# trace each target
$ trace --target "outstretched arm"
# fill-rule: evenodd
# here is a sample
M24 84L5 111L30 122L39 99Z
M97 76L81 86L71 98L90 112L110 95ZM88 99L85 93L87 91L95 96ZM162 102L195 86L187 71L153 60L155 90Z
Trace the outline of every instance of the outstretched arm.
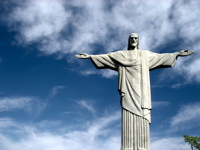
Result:
M98 69L103 68L109 68L113 70L117 70L118 66L116 62L110 58L107 54L94 55L90 55L85 53L83 53L75 55L76 58L83 59L91 59L93 63Z
M193 51L185 50L181 50L183 51L172 53L165 53L161 54L150 52L149 55L149 66L150 70L157 69L155 68L160 68L173 67L176 62L176 61L179 56L184 57L182 56L187 56L193 54Z

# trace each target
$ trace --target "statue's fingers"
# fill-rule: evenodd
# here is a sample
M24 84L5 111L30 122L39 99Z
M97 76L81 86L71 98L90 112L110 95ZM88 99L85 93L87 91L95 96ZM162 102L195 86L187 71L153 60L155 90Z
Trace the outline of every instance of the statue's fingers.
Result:
M187 53L192 54L194 53L194 51L190 51Z
M81 58L83 57L79 54L76 54L75 57L77 58Z
M88 55L85 53L81 53L78 55Z
M181 50L181 52L188 52L190 50Z

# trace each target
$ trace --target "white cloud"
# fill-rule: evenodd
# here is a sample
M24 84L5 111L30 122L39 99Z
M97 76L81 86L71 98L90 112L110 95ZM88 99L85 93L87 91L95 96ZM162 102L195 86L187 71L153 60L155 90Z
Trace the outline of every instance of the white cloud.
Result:
M0 98L0 112L7 111L12 111L18 109L26 109L32 105L35 100L36 102L36 99L32 97L2 97L4 98Z
M193 46L193 44L197 44L197 42L199 38L200 29L198 27L200 24L200 22L195 18L200 15L200 11L198 9L199 1L197 0L193 0L195 1L184 2L186 1L177 1L174 6L173 12L173 16L171 16L175 18L173 20L175 25L180 28L179 33L182 38L183 36L184 42L183 44L186 45L195 47L195 49L199 49L199 47Z
M177 138L159 138L156 140L152 141L151 145L151 149L154 150L186 150L190 149L190 146L189 145L185 143L183 138L175 137Z
M81 74L86 76L98 74L103 76L101 77L108 78L112 78L118 75L119 74L115 71L108 69L104 69L102 70L97 70L93 71L95 70L88 70L79 72L81 73Z
M79 100L81 101L77 101L77 105L78 103L79 105L87 110L94 115L95 115L96 112L91 101L83 100Z
M105 69L101 71L102 76L106 78L112 78L118 75L118 73L117 72L112 70Z
M97 71L91 70L84 70L86 71L82 71L81 74L87 76L97 74Z
M118 129L116 134L116 122L120 123L120 112L113 112L112 114L108 114L102 117L103 118L98 118L91 122L87 122L86 124L82 124L82 129L79 128L79 125L73 124L73 128L78 127L74 130L68 130L64 123L61 130L59 125L57 128L57 123L49 121L40 123L42 124L26 124L20 123L8 118L6 118L9 122L4 128L0 125L0 143L1 147L5 150L21 150L21 148L28 150L75 150L79 149L86 150L102 150L106 149L115 150L120 148L120 133ZM4 131L9 131L9 133L5 133ZM1 117L0 123L3 119ZM52 126L54 126L52 131ZM112 125L112 128L109 126ZM15 128L12 127L15 126Z
M88 130L88 132L90 136L90 140L92 141L96 138L95 137L100 135L107 136L111 133L110 132L109 130L111 130L107 128L110 127L111 124L116 121L120 121L121 115L121 113L119 112L113 112L113 114L103 117L99 119L95 122L92 125ZM117 123L120 124L120 123L121 122ZM88 125L90 126L89 123Z
M17 97L12 96L14 97L1 97L0 100L0 112L6 112L10 111L15 112L21 110L23 110L27 112L27 114L31 114L33 118L34 117L38 116L45 108L47 104L38 99L34 97L21 97L15 96Z
M29 0L22 5L20 2L17 8L10 14L9 22L12 24L18 23L19 27L16 28L25 43L27 44L40 42L40 49L48 54L59 52L65 53L76 52L91 52L91 45L96 43L104 46L106 51L109 51L121 48L126 48L128 35L132 32L138 32L141 36L141 42L144 48L151 48L162 43L162 39L171 38L173 37L167 35L173 33L173 23L168 18L173 1L166 2L156 1L147 2L129 1L108 2L106 1L70 1L64 2L60 0L56 1L35 1ZM62 37L63 32L69 32L70 29L73 29L71 35L66 34L65 37ZM107 9L108 3L113 6ZM70 23L73 28L67 28Z
M163 43L165 41L161 40L164 39L173 38L166 35L174 33L173 32L173 24L168 20L169 11L172 5L172 1L164 2L166 1L150 1L146 2L140 1L122 1L124 2L119 1L117 5L114 5L114 7L112 11L110 19L112 19L112 22L110 22L110 25L113 26L118 29L120 35L125 35L122 37L120 36L120 41L123 37L127 44L127 40L128 36L131 32L135 32L139 33L140 37L140 45L141 49L151 49ZM161 16L158 12L162 13L162 15ZM157 51L159 50L155 50L153 51ZM125 33L126 35L123 34ZM121 44L123 43L118 43Z
M152 101L152 105L153 109L159 107L169 106L171 104L169 102L163 101Z
M17 126L13 121L12 119L8 118L0 118L0 129L1 129L5 130L3 129L9 127L13 127Z
M70 5L73 7L77 7L80 11L75 12L76 14L72 17L74 17L74 21L72 23L75 28L76 31L73 36L71 45L70 45L72 52L86 52L90 53L92 51L91 46L91 45L96 43L100 44L105 43L107 42L105 41L107 32L108 32L107 23L108 16L105 10L106 1L92 1L86 0L88 1L82 1L78 0L78 1L69 2L68 5Z
M54 98L59 92L61 90L67 86L62 86L58 85L60 86L54 86L51 90L49 96L49 98Z
M195 53L191 56L187 58L180 58L177 63L175 67L175 72L176 70L177 74L183 76L186 80L181 84L180 85L189 83L193 81L196 82L200 82L200 78L199 73L200 75L200 69L196 66L200 66L200 57L197 51L196 53Z
M129 34L136 31L140 36L140 45L141 49L146 49L156 51L160 50L155 48L161 46L170 46L167 44L179 39L180 43L176 41L178 47L182 49L193 49L197 53L190 57L194 60L189 60L185 59L179 63L180 68L183 74L187 74L186 80L190 82L194 79L199 82L199 68L194 68L194 66L199 64L199 57L193 57L200 53L199 47L200 31L199 27L200 23L197 18L200 14L199 7L200 2L196 0L186 2L184 1L160 1L154 0L146 2L137 0L133 1L125 1L109 2L105 0L99 1L82 1L78 0L72 1L67 1L57 0L55 1L45 0L39 1L30 0L26 1L19 1L16 7L9 13L8 20L11 28L17 31L18 40L25 45L36 44L39 50L46 54L51 54L55 53L61 56L71 53L79 53L84 52L89 53L93 53L94 48L94 44L99 44L105 53L113 50L124 49L127 47L127 39ZM180 74L179 68L175 73ZM107 74L102 73L103 76L107 77ZM114 76L112 72L108 77Z
M20 1L19 0L18 5L9 16L9 22L14 25L19 34L18 39L19 42L23 44L27 44L38 43L40 48L39 49L44 52L48 54L50 54L54 53L63 48L63 47L69 42L63 39L59 40L60 36L61 33L66 26L71 15L71 13L70 12L65 10L62 0L45 0L37 1L33 0L29 0L27 1Z
M180 108L177 114L173 117L172 118L170 123L173 129L175 129L174 127L178 128L179 130L182 129L191 128L197 126L199 126L200 122L200 103L195 103L193 104L185 105Z
M39 123L31 124L17 122L10 118L0 118L0 143L1 147L5 150L21 150L21 148L28 150L75 150L79 149L86 150L103 150L107 149L112 150L120 149L120 143L121 135L120 128L121 112L113 112L109 114L104 114L101 118L97 118L92 121L89 121L80 125L82 126L81 130L78 124L73 124L73 130L68 127L65 123L54 121L45 120ZM151 149L156 150L178 150L180 149L185 150L189 149L189 145L185 143L183 137L166 137L168 138L160 137L151 137Z

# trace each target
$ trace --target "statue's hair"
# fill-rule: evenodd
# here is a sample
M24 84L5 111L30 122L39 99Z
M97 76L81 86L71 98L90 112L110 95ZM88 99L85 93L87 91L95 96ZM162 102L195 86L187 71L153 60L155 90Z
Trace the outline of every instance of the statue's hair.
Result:
M133 35L137 35L138 39L137 49L139 50L139 35L136 33L132 33L129 35L128 42L128 49L129 51L131 46L130 45L130 37Z

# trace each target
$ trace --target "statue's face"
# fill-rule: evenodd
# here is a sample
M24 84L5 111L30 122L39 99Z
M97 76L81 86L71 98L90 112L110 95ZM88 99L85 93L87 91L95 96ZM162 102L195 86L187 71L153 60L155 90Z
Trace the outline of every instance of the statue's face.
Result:
M131 43L129 43L131 47L137 47L138 43L138 39L139 41L138 36L139 35L133 34L130 36L129 42Z

